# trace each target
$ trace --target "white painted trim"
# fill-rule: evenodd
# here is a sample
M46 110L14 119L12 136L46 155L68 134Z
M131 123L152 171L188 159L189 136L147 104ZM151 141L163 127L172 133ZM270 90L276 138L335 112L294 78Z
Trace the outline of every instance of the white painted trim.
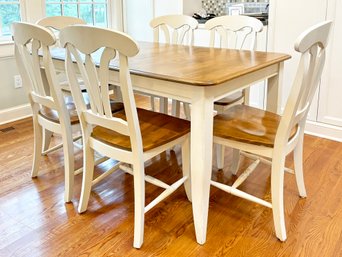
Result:
M32 116L32 110L30 105L28 104L23 104L25 105L21 105L6 109L2 110L0 110L0 125L3 124L15 121Z
M13 59L14 55L14 45L13 41L10 41L6 42L1 42L0 45L0 58L5 58L12 57Z
M342 128L340 127L322 123L307 120L305 129L305 133L307 134L316 136L336 141L341 142L342 142Z

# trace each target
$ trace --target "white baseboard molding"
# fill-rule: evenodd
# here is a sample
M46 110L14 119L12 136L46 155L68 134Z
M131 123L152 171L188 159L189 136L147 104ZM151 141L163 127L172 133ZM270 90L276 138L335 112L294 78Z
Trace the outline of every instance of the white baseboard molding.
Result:
M342 142L342 128L340 127L331 125L308 120L306 123L305 132L307 134L316 136L336 141L341 142Z
M32 112L31 107L29 104L23 104L25 105L21 105L14 107L2 110L0 110L0 125L18 120L32 116Z

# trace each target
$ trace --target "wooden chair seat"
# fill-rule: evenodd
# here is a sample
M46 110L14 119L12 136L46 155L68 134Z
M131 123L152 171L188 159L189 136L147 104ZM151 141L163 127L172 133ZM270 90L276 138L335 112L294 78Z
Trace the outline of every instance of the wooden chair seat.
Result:
M190 122L186 120L180 119L164 114L146 110L138 108L138 115L142 138L144 152L165 144L174 140L190 132ZM91 136L96 139L103 142L124 150L131 150L131 145L129 137L120 134L112 130L110 130L100 126L96 126L93 131ZM114 117L121 118L126 120L124 111L119 111L112 116Z
M65 103L70 116L70 121L72 125L79 123L79 119L77 114L76 107L71 96L66 96L65 99ZM59 118L58 113L57 111L47 107L43 106L39 111L39 115L43 116L46 119L56 123L59 123ZM111 109L114 114L116 112L124 109L123 104L120 102L111 101ZM90 109L89 102L87 99L88 104L87 105ZM84 98L86 99L89 97L85 96Z
M214 136L241 142L269 147L273 147L278 127L280 122L281 116L270 112L244 105L237 105L228 109L226 113L215 116L214 121ZM297 126L291 130L290 139L296 134Z
M241 91L239 91L235 93L223 98L219 100L214 102L214 105L224 106L229 105L231 105L241 100L243 100L244 96L243 92Z

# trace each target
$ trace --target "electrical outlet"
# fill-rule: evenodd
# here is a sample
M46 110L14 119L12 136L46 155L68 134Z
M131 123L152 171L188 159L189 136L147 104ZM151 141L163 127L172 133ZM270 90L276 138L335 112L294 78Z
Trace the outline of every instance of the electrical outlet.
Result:
M15 75L14 78L14 88L21 88L22 86L22 79L20 75Z

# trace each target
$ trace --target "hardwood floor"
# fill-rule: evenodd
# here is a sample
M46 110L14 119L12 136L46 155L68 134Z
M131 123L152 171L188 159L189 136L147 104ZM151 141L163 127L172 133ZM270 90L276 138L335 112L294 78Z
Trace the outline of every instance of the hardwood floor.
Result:
M77 209L82 175L77 175L75 183L75 194L72 203L65 204L63 200L64 183L63 168L63 155L61 149L44 157L38 178L34 179L30 178L33 147L32 123L30 118L0 126L0 257L17 256L159 256L332 256L342 256L342 143L305 135L304 150L304 168L308 198L300 199L297 192L294 175L285 174L285 205L288 240L283 243L275 238L271 210L212 188L211 193L206 245L201 246L196 243L192 216L191 203L187 200L183 187L157 206L146 215L144 244L140 250L133 249L133 178L119 170L95 187L92 192L88 211L81 215L77 213ZM169 183L181 176L181 166L180 149L176 148L146 163L146 173L155 175ZM262 163L242 187L250 192L270 199L270 168ZM223 172L213 167L213 177L231 184L235 177L228 172L231 155L230 150L226 149L226 163ZM152 201L160 189L146 183L146 202ZM98 174L112 165L114 161L108 161L95 169ZM79 168L82 163L81 151L75 148L76 164ZM139 106L147 104L146 98L139 98ZM293 167L292 155L287 161L287 166ZM243 158L242 166L248 165L249 160ZM56 136L52 141L57 142L61 139Z

